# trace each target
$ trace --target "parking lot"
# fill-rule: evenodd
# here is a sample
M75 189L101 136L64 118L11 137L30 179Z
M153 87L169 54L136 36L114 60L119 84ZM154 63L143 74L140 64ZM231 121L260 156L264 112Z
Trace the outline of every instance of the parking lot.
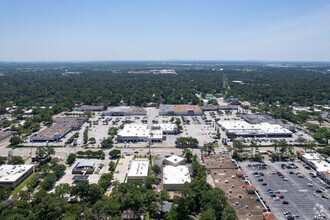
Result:
M328 199L322 197L322 195L329 196L329 189L326 189L324 185L322 185L319 178L312 178L310 174L316 172L308 170L303 167L303 162L297 160L292 167L298 166L298 168L292 169L288 169L289 165L294 162L281 162L273 163L266 161L264 167L267 169L257 169L257 166L253 166L254 162L245 161L238 163L246 174L252 185L256 187L262 197L270 207L272 213L279 219L289 219L282 213L286 212L290 212L289 216L300 215L295 219L313 219L316 215L325 216L328 220L330 217L329 209L330 203ZM317 189L321 189L322 193L316 193ZM282 204L285 200L289 204ZM283 164L284 169L280 164ZM285 198L278 198L283 196Z

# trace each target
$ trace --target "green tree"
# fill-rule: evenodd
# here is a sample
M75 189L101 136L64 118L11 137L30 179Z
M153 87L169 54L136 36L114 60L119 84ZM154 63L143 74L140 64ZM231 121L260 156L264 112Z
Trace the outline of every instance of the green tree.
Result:
M23 142L20 137L16 136L13 136L12 138L11 136L10 143L13 147L14 146L18 145L22 143L23 143Z
M36 159L38 160L46 158L52 156L50 155L54 155L55 153L54 147L50 146L40 146L42 147L38 147L36 151Z
M58 185L55 188L55 194L59 197L57 198L62 198L66 195L70 193L70 189L71 189L70 185L67 183L62 183Z
M163 205L164 201L168 201L170 198L170 196L167 190L164 189L160 191L159 199L161 206L161 212L163 212Z
M241 153L244 151L244 147L243 143L239 140L234 140L233 143L233 149Z
M204 212L202 212L200 220L215 220L217 219L215 214L215 210L211 209L208 209Z
M73 153L70 153L67 159L66 163L71 165L72 164L74 163L77 157L77 155Z
M190 163L192 161L193 155L192 151L186 148L187 149L184 149L182 153L187 162Z
M8 199L11 194L11 191L9 187L5 186L0 184L0 201L4 201Z
M111 148L113 145L113 141L111 137L104 139L101 143L102 148Z
M144 181L147 188L147 189L151 189L153 184L157 184L158 182L156 178L152 176L147 176Z
M114 159L118 158L119 156L120 158L121 151L117 149L113 149L115 150L111 150L109 153L109 156Z
M109 170L114 171L115 171L115 169L116 163L114 161L110 161L109 164Z
M238 217L235 210L232 206L228 205L227 205L223 211L222 215L221 220L234 220L238 219Z
M9 158L7 164L11 164L15 165L20 164L24 164L24 161L22 157L20 156L13 156Z
M160 166L156 164L152 166L151 169L153 173L156 177L160 174L161 174L162 171L161 170Z

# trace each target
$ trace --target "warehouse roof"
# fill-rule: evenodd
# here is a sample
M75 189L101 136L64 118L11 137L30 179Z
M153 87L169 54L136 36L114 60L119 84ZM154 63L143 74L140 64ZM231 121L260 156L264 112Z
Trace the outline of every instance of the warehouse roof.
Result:
M174 166L168 165L170 166L164 166L163 169L163 183L166 184L183 184L186 182L191 182L191 180L188 167L185 165Z
M34 166L32 165L1 165L0 168L0 182L13 182L20 178L22 176L29 170Z

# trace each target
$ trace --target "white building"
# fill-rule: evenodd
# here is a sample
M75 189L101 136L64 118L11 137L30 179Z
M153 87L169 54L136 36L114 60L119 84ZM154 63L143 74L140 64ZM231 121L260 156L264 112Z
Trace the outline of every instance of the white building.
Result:
M153 124L152 127L153 130L162 130L163 134L177 134L178 132L178 128L176 124Z
M186 182L191 182L190 174L189 171L188 166L184 165L173 166L169 165L170 166L163 166L163 188L167 190L176 190L182 185Z
M132 160L129 164L127 177L127 181L134 180L139 180L144 181L144 179L148 176L149 168L149 160L147 159L142 159L140 160Z
M150 135L149 128L148 130L147 125L139 124L126 124L122 130L118 132L118 137L119 141L124 142L124 141L131 142L145 142L149 141Z
M33 171L33 165L1 165L0 168L0 184L7 186L13 189L15 188L29 176Z
M245 121L221 121L223 122L218 122L218 125L227 133L228 133L232 134L236 136L249 137L290 137L292 136L292 132L285 128L277 124L262 123L258 124L251 124Z
M147 125L141 124L126 124L122 130L118 132L118 138L120 142L148 142L149 140L152 142L162 142L163 140L163 131L161 130L154 130L150 131L147 127Z
M185 158L180 157L176 155L172 155L169 157L165 158L164 163L166 165L170 165L174 166L183 165L185 164Z

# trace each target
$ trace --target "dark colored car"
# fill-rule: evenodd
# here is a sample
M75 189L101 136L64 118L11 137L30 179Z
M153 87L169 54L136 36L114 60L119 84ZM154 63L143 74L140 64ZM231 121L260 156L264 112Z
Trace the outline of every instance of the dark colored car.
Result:
M289 202L287 201L283 201L283 204L289 204Z

